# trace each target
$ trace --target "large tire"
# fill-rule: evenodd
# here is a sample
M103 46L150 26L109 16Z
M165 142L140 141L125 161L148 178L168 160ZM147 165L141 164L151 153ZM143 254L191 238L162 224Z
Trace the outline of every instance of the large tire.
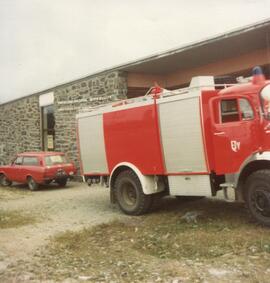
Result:
M37 182L31 177L29 177L27 178L28 188L32 191L33 191L37 190L39 186Z
M0 174L0 185L6 187L7 186L11 186L12 182L9 180L7 178L4 174Z
M131 170L127 170L122 172L117 176L113 189L114 197L120 208L125 214L132 215L141 215L147 212L150 208L153 200L152 195L145 195L143 192L141 183L139 179L135 173Z
M246 194L246 203L250 213L253 218L261 224L270 227L270 169L264 170L259 170L251 174L248 178L246 184L247 191Z

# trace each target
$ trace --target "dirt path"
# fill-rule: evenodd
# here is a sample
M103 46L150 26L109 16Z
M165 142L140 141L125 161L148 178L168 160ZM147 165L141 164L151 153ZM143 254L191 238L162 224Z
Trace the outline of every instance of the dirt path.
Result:
M116 208L110 205L108 189L97 186L88 187L84 184L70 182L66 188L51 187L32 192L23 186L13 186L9 188L0 188L0 218L3 211L7 214L15 212L27 216L31 216L34 220L29 224L10 228L0 229L0 283L53 282L125 282L126 271L121 269L132 266L132 272L138 274L134 278L140 277L144 270L148 271L153 281L141 280L145 282L202 282L206 283L225 282L267 282L270 274L270 261L268 249L269 242L267 237L263 253L256 251L257 247L244 240L254 232L255 243L258 231L268 234L268 230L248 224L239 227L239 233L235 230L234 223L242 223L236 220L241 218L244 224L247 220L245 211L240 204L221 203L217 204L208 200L187 204L179 204L178 200L171 198L162 200L159 205L159 209L149 216L135 219L124 215ZM114 234L120 239L111 241L108 235L109 242L101 240L105 255L96 266L96 258L103 250L96 250L93 258L95 273L103 275L100 280L91 277L89 272L78 269L82 263L91 263L89 256L77 258L71 257L67 250L58 253L53 257L50 253L46 254L46 245L52 237L69 230L83 232L85 228L117 219L125 226L123 230L113 233L115 222L108 232ZM213 240L218 236L221 240L216 244L206 243L211 247L223 249L223 241L231 241L231 235L236 235L249 249L248 253L243 252L243 246L238 253L237 246L232 248L232 252L224 252L222 256L205 259L199 257L195 259L183 258L177 260L169 257L164 259L156 256L143 250L133 249L137 226L143 228L135 221L142 221L146 221L145 227L150 226L150 231L144 235L145 243L141 244L141 238L137 237L141 246L149 245L155 247L157 242L161 243L162 252L167 252L170 247L175 250L175 243L181 243L181 238L172 238L171 246L168 238L178 234L174 224L178 222L178 230L184 225L191 235L185 240L192 244L187 248L198 250L196 244L207 237ZM181 219L186 210L195 209L204 213L208 218L201 225L185 224ZM58 280L57 273L66 272L66 268L69 274L66 280ZM93 247L88 242L89 236L85 247L79 242L82 247L91 254ZM225 225L211 238L212 230L216 231L215 227L219 228L219 221ZM119 257L119 253L122 249L126 250L131 245L128 256L123 252L123 258ZM130 234L124 243L124 236L130 229ZM115 262L110 262L114 251ZM182 238L185 230L179 230ZM215 221L213 214L219 216ZM129 282L141 282L137 279ZM196 242L196 235L201 238ZM46 264L41 263L41 259L45 260ZM44 275L51 280L44 280ZM111 280L117 274L115 281Z
M111 206L109 202L109 194L108 189L96 186L89 187L84 184L70 182L66 188L53 188L30 192L24 187L0 188L0 209L8 211L20 211L27 215L32 215L36 218L37 222L30 225L0 230L0 272L4 272L7 265L14 264L20 260L30 260L35 251L41 246L47 243L50 237L67 230L77 230L94 225L125 217L125 216Z

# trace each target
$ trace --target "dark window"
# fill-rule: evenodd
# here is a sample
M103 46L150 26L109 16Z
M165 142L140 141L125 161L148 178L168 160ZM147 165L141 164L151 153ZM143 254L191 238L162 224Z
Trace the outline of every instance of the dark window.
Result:
M238 110L237 99L228 99L226 100L222 100L221 103L221 122L224 123L232 122L240 120Z
M239 99L225 99L221 101L221 122L223 123L234 122L242 120L250 120L254 119L254 113L249 101L247 99L241 98Z
M55 147L54 145L55 137L55 132L54 128L55 124L54 111L54 107L53 105L49 105L49 106L42 107L42 132L43 146L43 150L48 151L53 151Z
M39 165L38 158L36 157L24 157L23 160L23 165L32 166L37 166Z

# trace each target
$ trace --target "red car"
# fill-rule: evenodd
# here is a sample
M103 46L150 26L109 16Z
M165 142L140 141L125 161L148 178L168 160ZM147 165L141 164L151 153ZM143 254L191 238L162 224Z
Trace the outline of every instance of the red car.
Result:
M68 162L64 154L59 152L25 152L17 155L11 165L4 166L0 166L0 185L5 186L11 185L13 181L20 183L27 183L30 190L36 190L40 184L48 184L54 181L61 186L65 186L67 182L68 178L72 177L76 171L74 164L70 162Z

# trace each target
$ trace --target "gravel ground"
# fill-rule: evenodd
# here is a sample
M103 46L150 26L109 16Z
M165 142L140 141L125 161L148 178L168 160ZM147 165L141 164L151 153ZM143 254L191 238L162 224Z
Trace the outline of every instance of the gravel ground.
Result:
M52 238L62 232L69 231L77 231L114 220L120 220L124 223L132 223L134 219L123 214L116 208L110 204L108 189L96 185L89 187L85 184L70 182L65 189L54 186L45 187L35 192L29 191L25 186L15 185L9 188L0 187L0 212L18 212L33 217L33 223L12 228L0 229L0 281L5 283L14 282L56 282L51 280L39 280L36 276L35 268L38 268L40 272L49 274L49 270L43 270L43 266L34 266L40 260L40 256L45 259L45 255L41 253ZM220 282L267 282L270 274L270 262L269 253L257 254L247 256L236 253L236 256L230 253L213 260L188 259L179 261L173 260L162 260L146 255L145 268L158 271L152 277L156 279L150 282L172 282L176 283L185 282L211 283ZM81 274L77 276L75 270L71 270L72 276L63 282L97 282L86 274ZM164 270L176 271L182 275L164 281L162 276ZM169 206L177 201L165 203L165 201L160 204L161 208ZM98 282L127 282L123 280L113 281L104 279ZM181 207L173 209L182 215ZM158 212L154 212L151 219L158 217ZM117 261L113 264L121 266L122 262ZM63 262L63 255L59 255L59 260ZM229 209L234 206L225 206ZM164 211L164 215L169 212Z
M41 246L46 244L51 237L59 233L67 230L71 230L75 231L98 224L107 222L112 220L126 217L116 209L110 205L108 189L97 186L88 187L86 184L71 182L64 188L51 187L32 192L28 191L26 187L17 185L10 188L0 188L0 208L6 211L20 211L27 215L28 214L36 216L37 222L30 225L0 230L0 273L3 273L8 265L13 264L21 260L30 260L35 251Z

